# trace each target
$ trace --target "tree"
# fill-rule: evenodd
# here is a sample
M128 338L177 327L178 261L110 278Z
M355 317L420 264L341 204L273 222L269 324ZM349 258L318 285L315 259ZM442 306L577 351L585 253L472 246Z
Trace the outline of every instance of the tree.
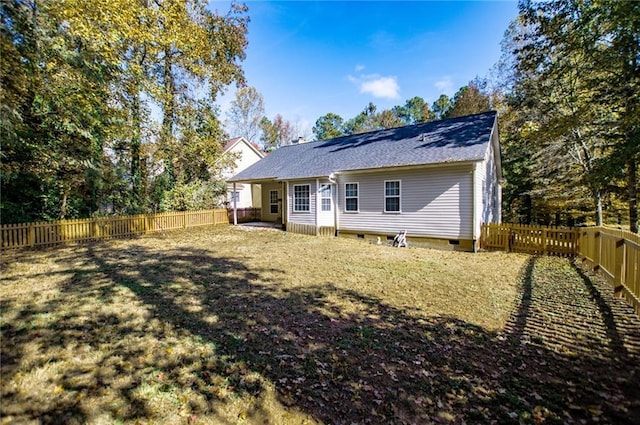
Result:
M393 109L395 115L401 119L403 124L407 125L424 123L434 119L435 115L423 98L416 96L407 100L403 106L395 106Z
M447 95L443 94L432 104L432 110L436 119L442 119L446 117L448 113L452 106L452 101Z
M616 114L609 103L603 101L593 83L599 72L594 60L602 49L592 17L600 13L599 6L573 1L559 1L548 3L524 3L520 4L521 18L529 31L521 32L520 46L516 51L519 73L518 88L526 100L524 104L529 111L536 110L536 120L531 122L531 142L536 144L538 165L535 171L548 182L543 189L550 195L553 189L569 202L583 195L591 197L595 213L596 224L602 225L603 219L603 201L609 190L607 181L610 176L603 166L612 152L612 142L615 138L611 131Z
M276 149L282 146L290 145L295 136L295 129L293 125L279 114L275 116L273 123L267 117L263 117L260 124L263 134L262 138L264 150L269 151Z
M334 113L329 112L325 115L317 119L314 127L313 128L313 132L318 140L322 140L336 138L345 135L344 130L344 121L342 117Z
M1 27L0 102L3 145L0 186L3 194L0 204L3 221L24 221L96 214L104 203L112 203L118 212L135 212L150 208L149 191L155 189L169 190L173 184L196 179L210 179L218 164L206 155L220 153L202 137L194 137L195 121L219 122L211 101L222 88L233 82L244 82L240 65L246 45L246 7L236 6L225 16L214 15L200 0L155 0L151 2L132 2L125 0L98 0L89 3L79 0L62 0L58 2L6 1L0 10ZM155 104L163 111L160 133L151 111ZM215 168L207 173L194 172L194 167L202 171L204 158ZM217 132L209 142L216 144L222 132ZM188 159L182 159L182 154L196 152Z
M486 82L476 78L467 85L459 89L457 93L455 94L451 105L444 115L448 118L457 117L475 114L489 111L491 109L490 102L490 96L485 93L486 87Z
M244 137L251 142L257 141L260 131L260 123L264 115L264 107L262 95L253 87L245 87L236 91L235 99L231 104L228 114L227 125L228 133L234 137L239 136Z

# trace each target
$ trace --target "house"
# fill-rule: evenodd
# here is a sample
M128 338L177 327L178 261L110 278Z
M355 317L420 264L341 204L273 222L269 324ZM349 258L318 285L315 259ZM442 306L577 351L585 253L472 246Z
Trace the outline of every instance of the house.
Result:
M497 116L495 111L473 115L282 147L228 180L232 184L260 184L262 193L262 220L281 223L290 232L392 240L394 235L405 230L409 244L422 244L460 250L476 250L482 222L501 222L501 166Z
M253 144L243 137L237 137L227 141L223 149L223 156L231 159L234 165L224 170L222 174L225 180L246 169L263 158L264 154ZM228 186L227 198L225 203L233 208L235 200L235 207L239 209L254 208L260 208L261 200L261 189L259 185L251 184L237 184Z

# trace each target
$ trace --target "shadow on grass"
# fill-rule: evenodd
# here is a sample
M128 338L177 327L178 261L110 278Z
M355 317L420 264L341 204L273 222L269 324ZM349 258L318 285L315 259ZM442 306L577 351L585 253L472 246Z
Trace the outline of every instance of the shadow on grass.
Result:
M638 352L624 349L623 338L638 338L636 334L622 336L614 331L618 316L607 309L611 302L586 275L576 284L586 290L585 304L576 306L576 295L564 294L561 283L541 283L536 276L558 266L533 256L522 271L521 298L506 332L496 334L452 317L430 316L389 306L383 300L340 288L335 282L289 288L278 282L284 270L249 270L240 259L220 257L206 250L157 251L134 245L123 251L112 251L95 245L64 262L90 264L90 269L78 271L64 284L63 295L43 304L25 306L16 322L45 321L35 331L3 324L3 355L3 380L8 379L35 337L41 349L78 357L73 369L65 371L58 386L51 389L66 394L53 404L7 408L4 402L21 402L20 393L3 390L3 413L22 418L39 418L43 423L82 422L104 415L120 421L157 420L162 400L181 403L186 422L202 417L222 417L234 397L245 402L240 420L273 424L269 407L261 402L268 381L275 385L278 402L326 423L490 423L580 422L632 423L640 418L637 383ZM133 294L131 302L145 307L146 317L127 316L127 305L120 305L123 294ZM153 407L141 391L146 388L155 400ZM584 339L571 338L585 326ZM591 328L598 322L607 338ZM92 398L93 412L82 401ZM182 346L185 337L198 344ZM61 308L64 301L73 303L72 308ZM186 399L176 401L176 390ZM47 368L36 360L33 367ZM638 329L638 321L628 327ZM113 309L99 307L114 304Z

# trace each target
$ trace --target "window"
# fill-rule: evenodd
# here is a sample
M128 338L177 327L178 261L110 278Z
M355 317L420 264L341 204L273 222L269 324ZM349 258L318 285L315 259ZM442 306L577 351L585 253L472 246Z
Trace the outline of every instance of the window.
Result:
M323 184L320 186L321 202L321 211L328 212L332 211L332 192L330 184Z
M279 194L277 190L271 190L269 200L270 198L270 213L273 214L277 214L279 213L279 209L278 202Z
M384 195L385 201L385 212L401 212L400 191L400 180L396 181L385 181L385 191Z
M307 185L294 185L294 193L293 212L310 212L310 187L307 183Z
M359 190L358 183L345 183L345 212L358 212L359 208L359 201L358 194Z
M232 192L234 191L230 191L229 193L228 191L228 201L229 203L233 203L235 201L236 203L240 201L240 192L238 191Z

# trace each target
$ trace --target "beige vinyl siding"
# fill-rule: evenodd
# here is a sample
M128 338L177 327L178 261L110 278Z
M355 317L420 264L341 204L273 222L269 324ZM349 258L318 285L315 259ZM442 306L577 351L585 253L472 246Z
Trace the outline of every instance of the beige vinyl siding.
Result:
M316 196L317 188L315 180L302 180L300 181L291 181L286 183L288 187L287 194L288 222L301 224L316 225ZM309 192L310 196L309 203L309 212L294 212L293 207L294 185L309 185Z
M339 230L344 231L366 233L393 234L406 229L411 236L450 239L471 239L473 231L472 184L472 164L410 169L398 171L390 171L351 173L341 173L338 180L339 186ZM384 180L401 180L401 213L384 213ZM344 212L344 183L359 183L359 213Z

